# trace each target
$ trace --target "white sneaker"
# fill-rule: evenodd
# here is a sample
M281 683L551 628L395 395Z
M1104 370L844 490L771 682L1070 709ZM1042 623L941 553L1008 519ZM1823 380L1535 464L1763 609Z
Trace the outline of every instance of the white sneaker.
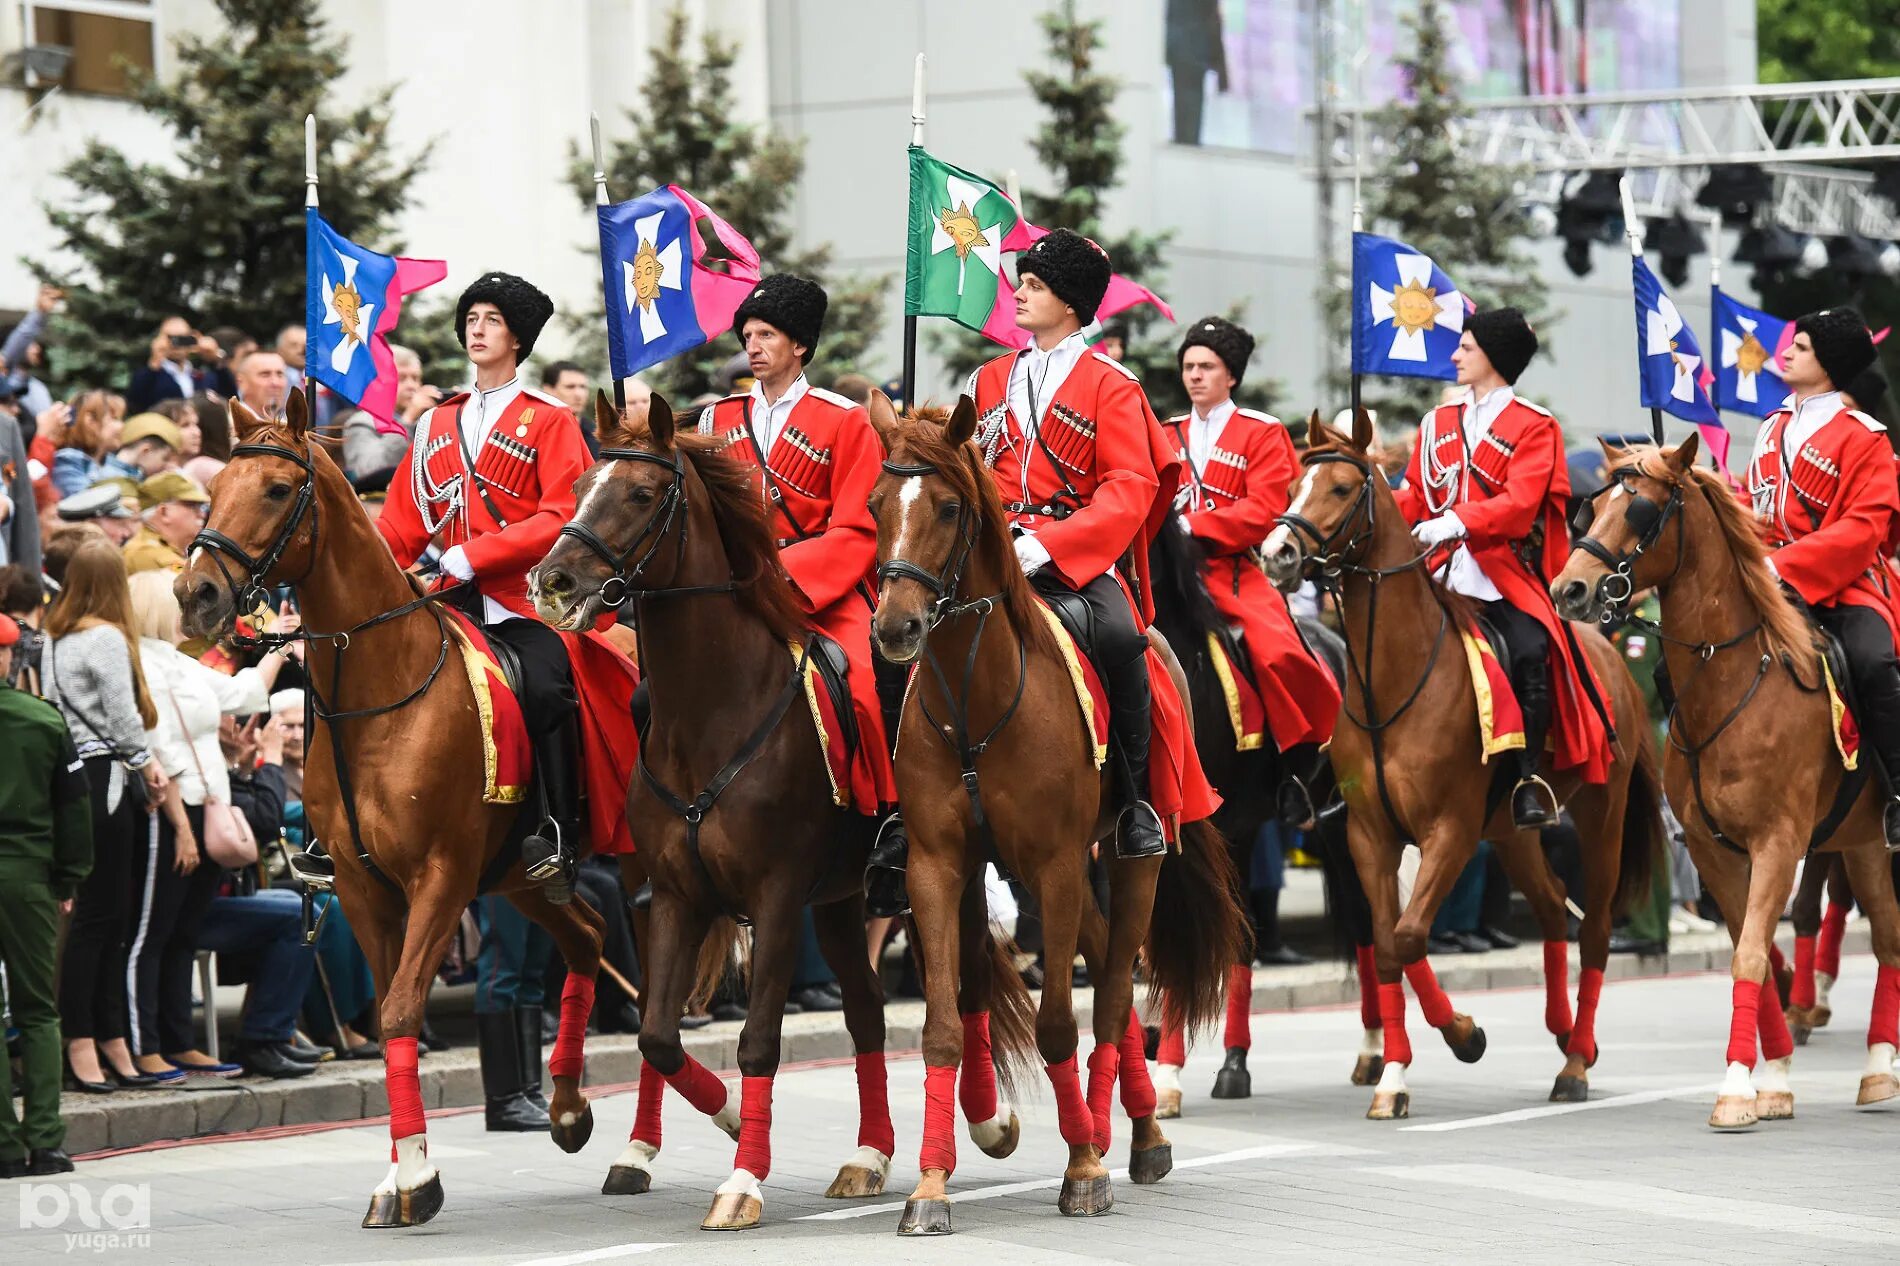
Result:
M1685 934L1716 931L1720 925L1697 914L1678 906L1672 912L1669 922L1669 927L1672 934Z

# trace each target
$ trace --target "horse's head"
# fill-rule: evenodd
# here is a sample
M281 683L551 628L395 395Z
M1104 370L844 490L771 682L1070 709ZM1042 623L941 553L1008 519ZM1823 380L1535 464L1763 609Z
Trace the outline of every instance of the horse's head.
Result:
M645 426L627 422L602 391L596 397L596 425L603 446L598 460L576 483L577 510L543 561L528 574L529 595L542 619L559 630L587 629L608 609L617 608L641 590L658 590L672 583L684 549L684 455L676 441L675 415L662 395L651 396ZM672 548L661 549L670 535L676 539Z
M192 543L186 565L174 585L187 635L214 639L229 631L237 618L254 610L270 587L295 582L308 575L314 563L318 526L315 452L307 437L309 417L303 392L291 392L287 401L287 417L281 424L261 417L240 401L228 402L234 444L230 463L212 480L213 499L205 526Z
M1362 408L1356 411L1352 434L1347 436L1323 424L1315 410L1308 421L1309 448L1302 456L1303 473L1288 508L1262 546L1266 572L1276 586L1290 591L1315 572L1336 571L1340 564L1361 562L1372 538L1373 480L1381 477L1370 451L1373 430L1370 415Z
M1681 566L1683 492L1700 443L1694 434L1675 449L1625 449L1603 442L1609 473L1605 486L1582 500L1572 524L1575 545L1565 567L1549 587L1557 610L1566 620L1595 621L1627 605L1634 593L1666 581ZM1676 533L1664 533L1672 518L1678 524Z
M913 415L900 420L888 398L874 392L867 409L887 455L868 503L877 523L879 600L872 624L873 637L885 660L904 665L920 656L929 629L955 601L981 519L962 450L974 434L977 418L975 406L966 395L943 424Z

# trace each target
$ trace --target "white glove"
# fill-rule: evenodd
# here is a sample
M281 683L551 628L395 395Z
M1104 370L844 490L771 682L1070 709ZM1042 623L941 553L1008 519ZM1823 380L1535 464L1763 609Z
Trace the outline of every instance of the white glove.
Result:
M439 564L441 571L459 581L468 581L474 579L474 572L466 558L463 546L456 545L444 552L440 557Z
M1430 548L1464 537L1466 533L1465 526L1455 513L1449 511L1433 519L1422 522L1414 527L1412 535L1420 546Z
M1022 567L1025 575L1032 575L1041 567L1050 561L1051 557L1045 546L1032 534L1024 534L1014 538L1013 545L1018 562Z
M1779 570L1772 555L1765 559L1766 566L1772 577L1779 581L1781 580Z
M1183 534L1193 536L1192 528L1185 516L1176 516L1175 521Z

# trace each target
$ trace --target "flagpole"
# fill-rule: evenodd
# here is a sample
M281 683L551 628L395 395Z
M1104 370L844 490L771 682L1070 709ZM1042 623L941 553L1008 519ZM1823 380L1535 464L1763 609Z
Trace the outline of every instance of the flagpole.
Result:
M1619 179L1619 194L1626 227L1626 234L1632 259L1639 259L1643 254L1643 238L1635 212L1633 198L1628 177L1625 175ZM1654 441L1660 447L1664 441L1662 410L1653 406L1649 409ZM1639 339L1643 331L1639 328Z
M905 408L912 409L916 408L916 369L918 317L912 313L904 317L901 387ZM915 56L911 118L912 129L910 146L921 148L924 142L926 56L921 50Z
M305 126L305 160L306 208L315 208L319 207L318 188L318 173L316 127L316 121L313 113L306 115Z
M606 177L600 121L597 112L590 112L590 134L593 163L593 177L597 208L611 205L606 183ZM613 379L613 395L616 412L624 412L626 405L626 394L624 381L614 373L610 353L609 372ZM596 237L598 250L599 237L597 224ZM605 260L603 255L602 262L604 271Z
M1359 47L1353 63L1355 97L1351 136L1353 171L1352 178L1351 230L1354 237L1355 253L1352 258L1356 258L1356 236L1365 230L1362 195L1363 117L1365 105L1365 83L1364 68L1369 52L1366 42L1364 6L1359 9ZM1349 339L1349 358L1352 364L1349 380L1349 403L1352 425L1355 429L1362 406L1362 378L1357 369L1356 321ZM1350 295L1349 313L1353 312L1358 296ZM1349 263L1349 288L1354 284Z

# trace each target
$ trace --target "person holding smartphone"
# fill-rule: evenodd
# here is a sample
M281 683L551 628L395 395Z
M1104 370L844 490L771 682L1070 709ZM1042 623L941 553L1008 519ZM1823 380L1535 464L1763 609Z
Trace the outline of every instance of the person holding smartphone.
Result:
M223 359L222 352L215 341L197 332L185 317L176 314L162 321L152 341L147 362L133 372L125 394L128 411L133 414L149 411L157 402L170 399L188 399L200 393L235 394L228 371L195 370L192 363L194 356L207 365L217 366Z

